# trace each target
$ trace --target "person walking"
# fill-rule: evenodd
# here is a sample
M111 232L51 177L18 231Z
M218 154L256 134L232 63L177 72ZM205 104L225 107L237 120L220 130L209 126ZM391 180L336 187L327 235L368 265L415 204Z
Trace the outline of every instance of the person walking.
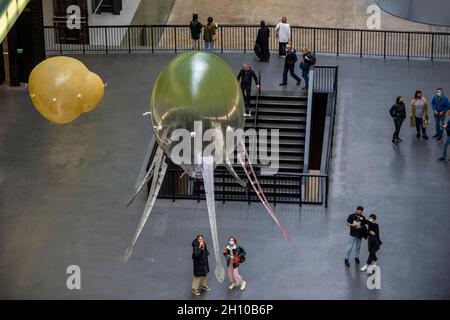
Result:
M258 79L255 73L247 63L242 64L242 68L238 74L237 79L240 83L241 89L244 97L245 103L245 110L246 116L251 116L250 109L249 109L251 102L251 93L252 79L254 80L256 84L256 88L259 89L259 84Z
M242 279L239 273L239 265L245 261L246 255L246 251L242 247L238 245L236 238L230 235L227 246L224 248L223 253L224 257L226 258L227 264L228 275L230 283L229 289L231 290L239 286L241 290L244 290L246 286L246 281Z
M431 103L434 116L436 129L436 133L433 137L440 141L442 140L443 136L443 129L442 125L444 124L445 120L446 114L450 109L450 103L448 99L444 93L442 88L438 88L433 98Z
M190 23L190 28L192 43L192 49L195 50L199 50L199 41L201 33L203 27L202 23L198 20L198 14L194 13L193 16L192 20Z
M314 54L313 54L305 47L304 46L301 50L303 55L303 59L299 66L302 71L302 76L305 81L305 85L304 90L308 90L309 86L309 73L311 66L314 66L316 62L316 58Z
M447 136L447 138L443 146L443 155L437 160L442 161L444 161L447 156L448 147L450 146L450 120L448 120L446 124L445 122L442 127L446 130ZM450 162L450 159L449 160Z
M265 62L269 62L270 56L269 46L270 30L265 24L265 22L263 19L260 23L260 29L258 30L257 37L255 45L258 46L259 55L260 61Z
M348 241L348 245L345 254L345 265L350 268L349 257L354 246L355 248L355 263L359 265L360 261L359 258L362 239L365 235L366 229L364 223L363 225L365 219L363 215L364 208L362 206L358 206L355 213L349 215L347 219L347 225L350 229L350 233Z
M275 26L276 35L279 41L279 56L283 58L287 57L286 56L286 47L291 37L291 28L289 24L287 22L287 17L282 17L282 20Z
M204 50L210 52L214 50L214 44L217 39L217 31L218 27L217 23L212 22L214 21L212 17L208 17L207 22L207 24L204 28L204 41L205 43Z
M391 108L389 112L394 122L395 130L393 134L392 141L392 143L396 145L400 142L402 142L402 140L399 136L400 130L403 122L406 118L406 110L403 97L402 96L398 96L395 103Z
M207 280L207 275L209 271L208 255L210 254L207 248L205 239L203 235L198 235L192 242L193 251L192 255L193 263L193 270L194 276L192 286L192 293L197 296L201 294L199 288L200 284L202 289L206 291L211 291L211 287L208 287Z
M377 217L375 213L371 213L369 216L369 220L365 220L364 222L368 227L368 239L367 239L369 255L366 263L361 269L362 272L367 271L369 266L377 263L378 259L375 253L379 250L382 243L380 239L380 235L379 226L377 222Z
M292 48L291 44L287 44L286 47L286 52L287 52L284 65L283 78L283 82L278 85L282 86L286 86L287 84L287 74L289 70L290 75L297 81L296 85L299 86L301 82L301 78L300 78L296 75L294 70L297 59L296 50Z
M427 140L429 139L426 133L426 129L429 123L428 103L426 98L425 98L420 90L417 90L410 104L410 125L413 129L415 127L417 132L416 137L419 138L421 137L421 131L422 133L422 137Z

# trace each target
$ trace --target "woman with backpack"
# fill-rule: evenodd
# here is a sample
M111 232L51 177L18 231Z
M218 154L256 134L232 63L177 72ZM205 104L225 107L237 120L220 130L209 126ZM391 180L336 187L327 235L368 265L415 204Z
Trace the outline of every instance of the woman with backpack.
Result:
M315 55L310 52L306 47L301 48L303 59L299 66L302 71L302 77L303 77L305 81L305 85L304 90L307 90L309 86L309 71L311 67L311 66L315 65L316 61L316 59Z
M190 23L190 27L192 43L192 49L195 50L199 50L199 38L200 40L201 31L203 27L202 23L198 20L198 14L194 13L192 21Z
M246 286L246 281L242 279L239 273L239 265L245 261L246 251L240 246L239 246L237 241L234 236L230 236L228 242L227 246L223 249L223 254L226 259L227 263L228 274L229 280L232 283L229 287L230 291L239 285L241 290L244 290Z

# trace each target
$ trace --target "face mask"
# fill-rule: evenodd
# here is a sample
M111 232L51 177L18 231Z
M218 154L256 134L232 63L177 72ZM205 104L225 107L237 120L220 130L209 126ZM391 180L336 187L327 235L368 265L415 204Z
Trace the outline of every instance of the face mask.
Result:
M374 221L371 217L369 220L370 222L374 222Z
M443 93L439 92L438 91L437 96L441 97L439 96L442 96L442 94Z
M232 246L234 246L234 241L230 240L232 241L229 241L229 245Z

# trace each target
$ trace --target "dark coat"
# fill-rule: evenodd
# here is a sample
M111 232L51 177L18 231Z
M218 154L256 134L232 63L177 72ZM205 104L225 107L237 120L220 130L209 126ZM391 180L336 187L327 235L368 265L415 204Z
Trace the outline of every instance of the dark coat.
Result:
M389 112L392 118L396 119L400 119L402 120L406 119L406 110L404 102L399 104L394 104L391 108Z
M374 253L378 251L379 250L382 243L380 236L379 225L370 221L366 219L364 222L368 227L368 246L369 252L373 252ZM369 231L373 231L376 235L371 235Z
M259 29L257 35L256 44L258 44L260 49L260 54L259 58L262 59L269 59L270 57L269 44L270 30L268 27L264 27Z
M240 84L242 88L249 87L251 87L253 78L257 85L259 84L258 79L254 71L249 67L250 68L246 71L243 69L241 69L237 77L237 80L240 81Z
M203 25L197 20L192 20L190 23L191 38L195 40L199 40L200 39L201 31L203 27Z
M195 240L192 243L193 251L192 255L193 263L193 270L194 276L199 277L206 276L209 271L209 267L208 258L209 252L205 243L204 249L200 249L197 239L193 239Z
M296 50L293 50L288 53L287 54L285 58L285 67L293 67L297 61L297 59Z

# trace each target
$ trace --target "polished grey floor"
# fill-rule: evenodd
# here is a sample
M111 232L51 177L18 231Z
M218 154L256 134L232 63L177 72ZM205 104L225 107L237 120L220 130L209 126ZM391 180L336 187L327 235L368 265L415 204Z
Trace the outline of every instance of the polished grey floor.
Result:
M159 200L129 262L122 264L122 255L137 225L145 200L142 196L128 209L125 204L132 190L151 135L149 121L140 115L148 109L152 85L159 71L173 55L100 55L78 56L93 71L99 73L108 84L104 100L99 108L66 126L50 125L33 107L25 89L0 87L0 298L62 299L133 299L191 299L191 242L196 234L203 233L211 240L205 202ZM413 129L405 125L400 133L404 141L398 148L390 144L393 125L387 111L397 95L412 96L414 90L420 88L429 99L435 87L442 86L450 92L450 64L439 62L320 57L319 65L339 65L339 95L329 208L277 204L276 211L293 238L293 244L288 244L260 204L232 203L217 203L219 235L223 244L229 234L235 235L250 255L240 271L249 284L244 292L228 290L226 284L219 284L211 273L210 282L213 291L196 299L413 299L450 298L450 198L450 162L437 163L442 144L432 141L417 140ZM344 267L343 256L348 234L344 219L360 204L379 215L383 245L379 254L382 280L381 290L369 291L366 286L367 277L354 264L348 269ZM269 64L258 64L250 54L226 54L222 56L237 72L241 62L248 61L263 72L263 89L279 90L282 62L275 56ZM68 290L66 269L70 264L81 267L81 290ZM297 90L291 78L287 90ZM363 258L367 258L367 250L363 245Z

